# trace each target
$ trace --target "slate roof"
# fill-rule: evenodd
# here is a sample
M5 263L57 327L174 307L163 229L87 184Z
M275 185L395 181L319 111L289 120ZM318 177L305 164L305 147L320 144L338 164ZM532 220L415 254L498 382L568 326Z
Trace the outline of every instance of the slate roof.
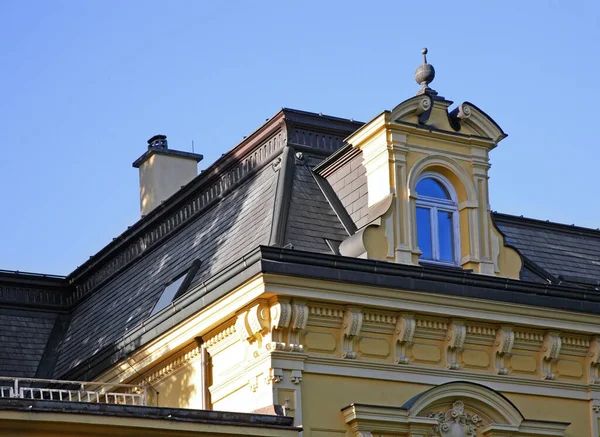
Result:
M520 279L538 282L541 278L554 283L566 282L594 288L600 286L600 231L504 214L494 213L494 221L506 238L506 243L516 248L525 259L525 270L522 274Z
M295 170L285 236L285 244L290 243L294 249L324 253L333 253L325 239L339 243L348 237L349 235L317 184L311 168L307 165L298 165ZM311 158L311 163L316 164L321 160Z
M147 319L167 283L182 273L194 260L199 259L202 263L189 288L194 288L243 255L261 245L278 244L272 236L274 225L280 220L285 230L282 246L288 243L307 250L332 253L325 239L340 241L348 236L313 177L311 168L342 145L342 139L354 130L359 123L300 111L284 110L280 113L285 118L287 131L283 134L275 134L278 140L274 142L265 137L267 146L259 146L260 153L249 151L252 164L259 170L241 184L224 181L220 186L228 183L232 184L211 207L179 226L180 230L172 237L157 245L142 258L101 285L74 307L69 327L64 336L53 374L55 378L75 379L91 357L111 353L114 344L124 335ZM292 157L289 171L283 173L277 148L283 146L282 135L293 136L295 146L304 150L306 159L297 161ZM231 166L244 157L240 155L227 165L227 156L213 164L222 173L239 171ZM276 202L285 203L280 212L276 212ZM309 126L311 117L318 120L317 126Z
M91 362L114 353L116 343L147 320L165 285L180 275L197 259L203 262L191 282L190 291L260 246L291 247L295 250L333 255L337 243L344 240L364 218L356 204L364 195L364 174L359 171L360 156L347 161L348 173L343 183L317 175L314 170L322 161L342 148L344 138L360 126L359 122L300 111L283 109L248 138L221 158L189 184L117 238L66 278L45 279L35 286L21 286L16 294L0 283L0 376L50 376L63 379L77 379L93 368ZM519 250L525 261L521 276L524 281L594 287L600 276L600 232L495 213L493 217L509 244ZM340 198L347 186L359 195Z
M12 376L28 378L35 378L39 363L49 339L57 315L49 312L29 311L6 309L0 308L0 376Z
M71 322L63 343L54 374L58 378L86 359L114 343L126 332L137 326L148 317L163 290L166 283L172 280L188 267L195 258L203 261L194 282L203 281L235 259L259 245L268 245L277 175L270 166L265 166L261 171L176 235L152 252L143 260L96 291L74 310Z

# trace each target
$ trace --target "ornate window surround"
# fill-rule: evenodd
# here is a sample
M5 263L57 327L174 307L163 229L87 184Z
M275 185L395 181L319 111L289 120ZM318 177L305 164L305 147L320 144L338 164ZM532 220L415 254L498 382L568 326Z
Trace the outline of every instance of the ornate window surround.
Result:
M415 186L425 179L432 179L442 185L450 197L450 200L436 198L420 195L416 191L415 208L425 208L433 211L431 221L432 259L428 259L420 258L420 262L445 265L460 265L461 256L460 239L460 225L458 213L458 198L453 185L446 177L439 173L430 171L426 171L420 174ZM440 260L439 249L439 235L437 211L451 212L452 216L452 226L453 260L450 262ZM415 229L418 225L415 221Z
M477 436L496 437L527 435L546 436L565 436L569 423L559 422L527 420L509 400L495 391L484 386L467 382L451 382L430 389L412 398L401 407L394 407L359 404L352 404L342 409L345 421L351 430L351 435L358 437L370 437L382 433L393 433L401 437L473 437Z

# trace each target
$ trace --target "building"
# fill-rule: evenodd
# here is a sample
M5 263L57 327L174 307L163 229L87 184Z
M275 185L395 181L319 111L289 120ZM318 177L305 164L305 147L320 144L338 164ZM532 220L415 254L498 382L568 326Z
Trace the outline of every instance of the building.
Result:
M64 434L68 429L81 435L215 435L297 435L301 426L304 437L381 436L442 437L597 436L600 407L600 231L491 212L487 186L491 151L507 136L493 119L471 102L456 106L429 87L435 72L425 58L414 76L421 87L416 95L365 123L285 108L196 177L199 156L169 149L165 135L152 137L146 152L133 164L140 170L141 219L66 278L6 271L0 275L0 376L0 429L30 429L33 435Z

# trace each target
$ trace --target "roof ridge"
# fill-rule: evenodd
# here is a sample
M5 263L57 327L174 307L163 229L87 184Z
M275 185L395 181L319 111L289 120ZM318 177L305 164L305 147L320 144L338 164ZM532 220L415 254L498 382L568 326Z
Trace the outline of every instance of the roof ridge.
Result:
M286 107L282 107L282 111L286 112L290 112L299 114L315 116L316 117L320 117L328 119L353 123L363 125L366 123L352 118L339 117L310 111L302 110Z
M600 228L595 229L572 224L570 225L564 223L554 222L547 220L543 220L535 218L520 216L493 211L492 214L500 220L524 223L543 228L547 228L555 230L557 229L565 232L581 234L582 233L590 234L595 237L600 238Z

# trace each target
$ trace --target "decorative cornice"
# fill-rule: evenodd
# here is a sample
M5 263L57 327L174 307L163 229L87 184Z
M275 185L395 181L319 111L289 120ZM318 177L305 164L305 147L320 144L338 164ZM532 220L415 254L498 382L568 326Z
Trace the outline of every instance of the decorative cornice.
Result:
M4 284L0 284L0 304L5 304L18 306L37 307L47 307L59 309L63 307L65 310L71 294L71 289L67 288L63 289L45 289L12 285Z
M417 328L421 329L425 329L445 331L448 329L448 323L444 321L428 319L416 318L416 324Z
M234 335L237 331L236 330L236 325L233 323L216 333L209 337L204 343L206 348L210 349L227 339Z
M487 336L492 337L496 335L496 329L492 327L487 326L473 325L467 325L467 330L466 332L471 335L480 336Z
M489 386L498 390L509 391L514 393L533 394L564 398L589 399L591 387L593 387L596 393L600 393L598 386L590 386L585 384L562 381L537 379L512 375L509 379L502 375L473 371L463 370L459 373L436 367L427 367L411 364L400 366L387 362L356 360L347 360L333 357L317 356L308 356L305 362L305 372L339 375L341 371L340 367L345 369L345 375L351 369L355 370L354 376L361 377L418 383L422 384L437 385L453 379L476 382ZM391 378L390 375L398 375Z
M195 346L193 348L181 353L170 359L168 364L165 365L158 370L152 371L145 379L146 383L152 384L163 379L190 362L196 358L201 354L201 346Z
M544 338L544 334L543 333L524 331L516 330L515 333L515 340L526 342L537 343L539 343L543 342Z
M340 318L340 319L344 317L344 310L342 309L326 307L318 306L314 304L309 304L308 309L309 307L309 315L311 316L327 318Z

